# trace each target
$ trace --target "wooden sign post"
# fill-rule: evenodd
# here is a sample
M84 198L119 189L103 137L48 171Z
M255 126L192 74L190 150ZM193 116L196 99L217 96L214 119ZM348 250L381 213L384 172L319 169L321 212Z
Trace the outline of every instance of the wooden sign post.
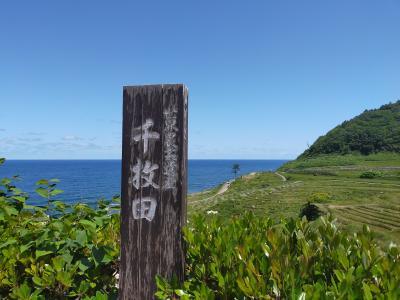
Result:
M128 86L123 89L123 125L121 215L121 254L119 299L135 299L140 300L155 299L156 285L155 280L156 274L170 279L174 274L179 280L183 280L184 272L185 257L182 234L182 228L186 223L187 163L188 91L184 85L151 85L147 86Z

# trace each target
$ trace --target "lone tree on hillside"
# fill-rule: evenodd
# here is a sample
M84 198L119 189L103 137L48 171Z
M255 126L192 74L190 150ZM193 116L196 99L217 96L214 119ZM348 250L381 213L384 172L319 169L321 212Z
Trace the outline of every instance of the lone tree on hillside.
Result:
M238 164L233 164L232 169L232 171L235 175L235 179L237 175L237 174L240 170L240 165Z
M308 221L313 221L317 219L322 215L322 211L319 208L319 207L309 202L306 202L308 203L302 206L304 207L301 208L299 216L302 218L305 216Z

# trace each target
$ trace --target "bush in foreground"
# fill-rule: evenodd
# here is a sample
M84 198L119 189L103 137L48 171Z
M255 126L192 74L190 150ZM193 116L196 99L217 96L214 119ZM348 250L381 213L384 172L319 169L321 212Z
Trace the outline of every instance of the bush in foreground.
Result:
M331 216L312 223L302 220L284 220L276 224L267 217L261 218L248 214L228 221L215 217L207 218L199 216L192 219L185 233L188 246L187 261L187 281L182 285L175 285L158 277L158 286L160 290L157 295L161 299L171 299L176 295L184 299L395 299L400 299L400 251L395 245L384 251L376 244L367 226L362 232L353 236L340 232Z
M117 298L116 275L118 268L119 246L119 215L110 213L114 207L104 202L99 202L97 209L93 209L87 205L83 204L69 206L59 201L54 201L50 198L62 192L55 188L55 181L39 180L37 193L48 200L48 204L42 207L26 205L28 195L13 185L11 179L3 178L0 183L0 298L25 299L103 299Z

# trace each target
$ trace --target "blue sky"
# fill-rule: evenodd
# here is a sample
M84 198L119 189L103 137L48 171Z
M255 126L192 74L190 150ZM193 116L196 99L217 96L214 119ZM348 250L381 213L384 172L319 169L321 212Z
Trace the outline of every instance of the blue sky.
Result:
M185 83L190 89L189 158L294 158L319 136L339 123L362 112L400 98L400 0L382 1L173 1L44 1L1 1L0 9L0 155L9 159L79 159L121 158L122 86L155 83Z

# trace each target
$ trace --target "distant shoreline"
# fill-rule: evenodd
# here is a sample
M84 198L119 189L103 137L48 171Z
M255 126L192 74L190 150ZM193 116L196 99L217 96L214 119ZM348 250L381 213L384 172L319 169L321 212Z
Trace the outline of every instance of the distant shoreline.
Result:
M14 175L20 175L21 179L15 184L24 191L28 192L31 196L30 203L39 205L41 200L35 192L36 188L35 182L41 179L50 179L55 178L59 179L58 188L65 191L64 193L59 195L58 199L71 204L77 202L91 203L96 201L101 198L110 199L115 195L119 195L121 187L121 160L7 160L0 168L0 178L7 177L11 178ZM195 193L207 191L227 182L233 178L232 165L236 163L240 165L240 171L238 175L247 174L252 172L269 171L273 171L283 165L288 160L190 160L188 162L188 195Z
M69 159L7 159L6 157L6 161L121 161L121 159ZM213 158L211 159L188 159L188 161L290 161L295 159L223 159Z

